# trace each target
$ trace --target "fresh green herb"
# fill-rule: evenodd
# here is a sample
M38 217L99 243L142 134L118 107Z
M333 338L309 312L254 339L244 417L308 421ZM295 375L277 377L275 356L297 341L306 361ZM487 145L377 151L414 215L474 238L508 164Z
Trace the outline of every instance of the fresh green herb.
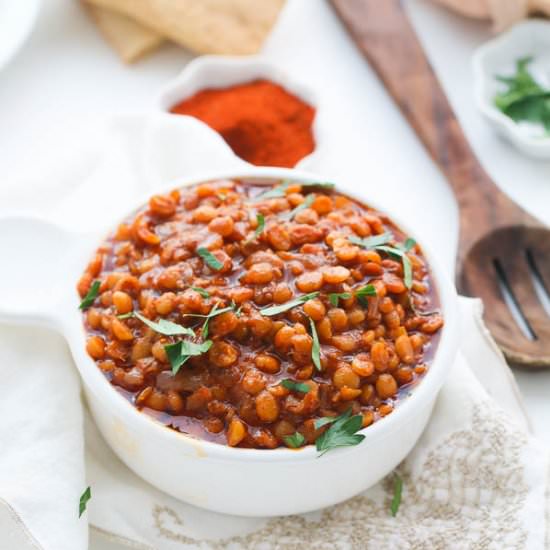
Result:
M351 416L351 408L340 416L323 423L323 419L319 419L315 421L314 425L316 429L326 424L331 424L329 428L320 436L316 439L316 447L321 456L328 451L339 447L352 446L359 444L365 437L364 435L355 433L362 428L362 415Z
M317 430L326 425L331 424L337 421L342 417L340 416L336 416L334 417L325 417L319 418L314 421L314 428ZM351 413L351 408L344 413L344 414Z
M367 297L377 297L377 291L375 286L371 284L367 284L367 285L359 289L354 291L355 295L364 306L367 302Z
M207 248L201 247L197 249L198 255L204 260L211 269L218 271L224 266Z
M200 343L182 340L172 344L168 344L164 346L167 356L172 367L172 374L177 374L183 364L192 356L197 356L201 355L209 350L213 343L210 339Z
M191 289L197 292L204 298L209 298L210 296L210 295L208 291L200 287L193 287L192 285Z
M328 190L332 190L335 188L335 184L330 182L294 182L286 180L279 185L269 190L254 198L252 202L259 202L268 199L284 197L288 188L295 183L303 187L316 188Z
M374 249L379 246L386 244L392 241L394 237L391 232L385 232L385 233L377 235L363 239L355 236L350 236L349 239L352 243L362 247L366 249Z
M286 311L306 302L307 301L316 297L319 293L318 291L306 294L305 294L294 299L286 303L275 306L271 306L260 310L260 313L265 316L272 316Z
M269 199L276 198L284 197L288 188L291 184L291 181L286 180L279 185L261 194L253 199L253 202L258 202Z
M122 320L134 317L134 311L129 312L124 314L119 314L116 316L117 318Z
M229 311L231 311L235 308L233 306L229 306L221 309L217 309L217 304L216 304L208 314L200 314L186 313L181 316L183 316L200 318L209 319L216 316Z
M161 318L158 322L154 322L137 312L133 312L131 315L127 314L125 315L137 317L145 324L156 332L165 335L184 335L195 336L194 331L191 329Z
M292 220L296 214L305 209L311 206L315 199L315 195L309 194L302 203L301 203L289 212L281 215L281 219L288 221Z
M531 56L516 60L516 74L511 77L496 76L497 80L507 85L507 89L497 94L493 99L496 107L515 122L526 121L539 124L544 127L546 134L550 134L550 89L543 88L533 77L526 68L532 60Z
M405 252L409 252L416 244L416 240L410 237L408 237L405 242L401 247Z
M257 213L256 217L257 223L257 227L254 233L254 238L258 238L265 228L265 218L263 214L259 213Z
M318 336L315 324L313 320L309 318L312 336L313 341L311 354L313 363L318 371L322 370L320 359L320 345Z
M392 247L388 246L377 246L375 250L385 252L389 255L395 257L400 258L402 262L403 266L404 278L404 283L409 290L412 286L413 279L412 272L412 264L405 251L399 248Z
M295 432L294 434L290 435L283 436L283 439L288 446L292 448L297 448L301 447L304 443L305 441L305 437L299 432Z
M101 284L99 280L94 281L86 295L82 300L79 306L80 310L84 310L90 307L93 303L99 292L99 289Z
M224 312L230 311L234 308L230 307L221 309L223 310L218 310L218 304L216 303L212 309L206 317L202 326L201 332L201 336L204 341L207 338L209 333L209 320L214 317Z
M290 379L285 379L281 381L281 385L287 389L293 391L304 393L308 393L310 391L310 387L304 383L294 381Z
M339 299L345 300L351 298L352 296L353 295L349 292L344 292L340 293L329 293L328 297L329 299L330 304L334 307L338 307Z
M395 474L394 485L394 493L391 504L391 513L393 517L396 517L401 502L403 482L399 475Z
M81 517L85 510L86 510L88 501L91 499L91 489L89 485L80 497L79 504L79 518Z

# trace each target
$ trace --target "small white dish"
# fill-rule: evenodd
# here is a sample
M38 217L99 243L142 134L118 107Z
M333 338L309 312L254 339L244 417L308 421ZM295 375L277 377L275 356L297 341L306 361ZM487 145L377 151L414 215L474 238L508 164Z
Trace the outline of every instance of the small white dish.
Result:
M126 217L122 212L111 223L98 225L91 234L79 233L78 227L64 228L47 221L20 215L0 217L0 248L7 260L0 271L0 322L47 325L65 336L82 379L84 391L94 419L104 438L123 462L141 477L159 489L193 505L223 513L250 516L272 516L302 513L326 507L347 499L369 488L394 469L412 449L426 426L439 391L455 360L458 344L458 316L455 289L429 243L421 243L436 285L445 322L431 366L424 378L392 414L363 430L366 438L360 445L334 450L319 459L314 446L308 446L298 451L284 448L268 450L233 448L199 439L171 430L148 415L140 412L113 388L86 351L86 338L75 284L107 230ZM151 194L215 178L262 177L303 181L324 181L319 175L293 169L252 166L237 158L217 133L192 117L182 117L176 122L186 133L185 148L190 170L195 176L165 183L138 201L131 201L123 207L128 213L145 203ZM390 212L390 217L406 234L411 235L410 229ZM208 159L216 159L219 172L208 173Z
M501 134L511 141L521 152L536 158L550 158L550 137L546 137L539 126L528 123L517 123L500 111L494 104L494 97L505 86L496 80L496 76L506 76L515 74L517 59L531 56L534 60L529 64L528 69L537 81L550 89L550 22L534 19L515 25L512 29L478 48L473 57L473 63L475 83L475 98L478 109L495 128Z
M170 113L172 107L201 90L208 89L224 88L261 79L266 79L278 84L316 109L316 113L313 124L313 132L315 143L315 148L313 152L300 160L295 167L308 169L313 158L317 155L321 145L320 137L323 133L320 129L321 124L319 95L308 86L299 82L292 78L277 66L260 56L229 56L205 55L196 58L188 64L178 76L163 87L157 96L155 102L156 109L164 113Z
M41 3L41 0L0 0L0 19L2 31L0 33L0 69L4 67L10 61L23 45L35 24Z

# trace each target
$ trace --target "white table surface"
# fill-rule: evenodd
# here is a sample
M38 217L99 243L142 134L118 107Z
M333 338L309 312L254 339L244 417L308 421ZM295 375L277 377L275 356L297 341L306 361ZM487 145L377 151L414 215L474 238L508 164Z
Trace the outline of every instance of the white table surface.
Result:
M437 228L435 246L448 266L452 266L457 229L456 208L449 190L393 104L324 1L289 0L289 5L264 49L265 55L282 66L292 75L320 91L322 101L321 112L329 128L335 128L324 144L326 152L319 168L327 175L334 173L368 189L369 183L376 182L399 189L388 208L404 217L424 203L422 219L413 220L417 235L422 236ZM79 124L81 132L86 132L105 116L114 113L134 113L151 110L154 95L160 86L179 72L191 56L175 46L168 46L135 66L124 66L105 43L79 4L73 0L46 0L43 4L36 28L19 55L0 74L0 164L3 178L20 180L23 186L30 166L35 175L37 166L62 165L64 150L52 156L51 147L55 134ZM533 214L550 224L550 163L527 159L497 137L476 112L472 97L472 75L470 61L473 49L491 37L488 25L459 18L425 0L409 0L408 9L427 52L474 149L491 176L511 197ZM515 370L536 435L550 444L550 427L547 396L550 391L550 372L529 373ZM91 549L112 550L118 548L92 535ZM378 201L388 204L387 194Z

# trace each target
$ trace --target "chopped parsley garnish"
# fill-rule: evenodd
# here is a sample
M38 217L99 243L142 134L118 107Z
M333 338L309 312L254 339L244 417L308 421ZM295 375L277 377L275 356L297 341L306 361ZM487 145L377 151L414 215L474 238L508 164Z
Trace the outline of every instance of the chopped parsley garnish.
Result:
M99 280L95 280L91 286L86 295L82 300L79 306L80 310L84 310L90 307L93 303L99 292L100 286L101 284Z
M348 299L352 297L352 294L349 292L344 292L340 293L329 293L328 297L329 299L330 304L334 307L338 307L339 299L343 299L344 300Z
M394 492L391 504L391 513L393 517L396 517L399 508L401 503L403 482L399 475L395 474L394 485Z
M527 121L541 125L545 129L546 135L550 135L550 89L544 88L534 79L527 69L527 65L532 62L532 57L526 57L516 60L516 73L513 77L496 76L497 80L506 85L507 89L497 94L494 98L494 103L497 108L515 122Z
M354 236L349 236L349 241L353 243L366 249L374 249L379 246L386 244L392 241L395 238L391 232L385 232L385 233L366 238L361 238Z
M253 202L257 202L262 201L267 199L284 197L286 195L286 191L291 184L289 180L283 182L279 185L261 194L253 199Z
M288 446L292 448L296 448L300 447L304 444L305 440L305 437L299 432L295 432L294 434L283 436L283 439Z
M91 499L91 488L89 485L85 490L80 497L79 504L79 518L81 517L85 510L86 510L88 501Z
M204 298L209 298L210 296L210 295L208 291L200 287L193 287L192 285L191 289L197 292Z
M286 311L304 303L307 301L312 299L319 295L319 291L316 291L311 293L305 294L294 299L288 302L275 306L271 306L260 310L260 313L265 316L272 316Z
M201 343L192 342L190 341L182 340L172 344L168 344L164 346L167 356L172 367L172 374L177 374L183 364L192 356L197 356L201 355L209 350L213 343L211 340L207 340Z
M281 215L281 219L288 221L292 220L296 214L305 209L310 207L313 203L315 199L315 195L309 194L302 203L301 203L289 212Z
M403 265L404 281L405 286L409 289L412 287L413 278L412 271L412 265L410 260L407 255L405 250L398 248L387 246L377 246L375 250L386 252L389 256L397 257L401 259Z
M322 370L320 358L320 345L318 336L315 324L313 320L309 318L312 337L313 341L311 354L313 362L317 370Z
M371 284L367 284L367 285L361 288L354 291L355 295L361 303L365 305L367 301L366 298L369 297L377 297L377 291L375 286Z
M257 225L256 229L254 233L254 238L258 238L265 228L265 218L263 214L259 213L257 213L256 217Z
M197 253L205 262L212 270L218 271L222 269L223 265L209 250L203 247L199 247L201 248L197 248Z
M352 446L359 444L365 437L364 435L355 433L362 428L363 417L359 414L351 417L351 407L346 412L339 416L335 417L317 419L314 424L316 430L327 424L331 426L320 436L316 439L316 448L322 455L328 451L339 447Z
M293 391L304 393L308 393L310 391L310 387L306 384L301 382L297 382L290 379L285 379L281 381L281 385L287 389Z
M416 240L410 237L408 237L405 242L401 247L405 252L409 252L415 245L416 247Z
M333 190L336 184L329 182L294 182L286 180L274 188L269 190L254 198L252 202L257 202L262 201L268 199L284 197L288 188L292 185L295 184L299 185L303 187L312 187L329 190Z
M153 322L138 312L134 312L131 314L126 314L125 317L133 316L141 320L145 324L156 332L167 336L176 335L184 335L195 336L194 331L191 329L161 318L158 322Z

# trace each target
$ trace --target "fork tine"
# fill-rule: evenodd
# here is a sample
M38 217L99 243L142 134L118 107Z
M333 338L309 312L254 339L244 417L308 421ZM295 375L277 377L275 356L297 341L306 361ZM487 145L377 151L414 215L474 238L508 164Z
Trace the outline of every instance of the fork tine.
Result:
M508 279L511 288L518 302L525 317L528 321L538 340L543 340L550 339L550 319L539 300L534 288L528 263L524 248L522 246L515 255L505 255L499 258ZM520 247L524 243L515 243Z

